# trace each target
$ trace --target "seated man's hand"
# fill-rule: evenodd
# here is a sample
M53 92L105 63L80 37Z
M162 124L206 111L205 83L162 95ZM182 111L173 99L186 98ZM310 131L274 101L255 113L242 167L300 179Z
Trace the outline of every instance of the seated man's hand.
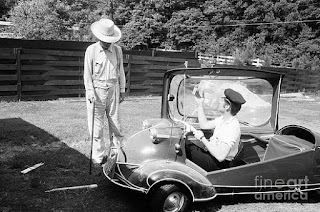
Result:
M197 104L198 105L202 105L204 101L204 98L202 97L196 97L195 100Z
M192 132L191 125L185 125L185 131L188 132Z
M188 132L193 132L197 130L193 127L193 126L186 122L181 120L176 120L179 122L184 124L185 126L185 131Z
M199 140L201 140L202 137L204 137L204 133L200 130L197 130L193 132L196 139L197 138Z

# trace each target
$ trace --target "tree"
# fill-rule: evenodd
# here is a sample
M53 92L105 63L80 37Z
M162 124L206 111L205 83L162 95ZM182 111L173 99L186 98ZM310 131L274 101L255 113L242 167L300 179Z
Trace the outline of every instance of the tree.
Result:
M50 0L51 1L37 0L23 0L18 2L17 6L14 6L10 12L10 17L8 20L15 24L9 29L17 37L27 39L40 39L55 40L64 39L65 35L66 29L61 19L59 19L58 14L56 10L50 7L50 3L59 4L60 8L65 6L60 1L56 1Z
M320 22L314 20L320 20L320 5L317 0L194 0L94 0L90 1L82 0L21 0L11 9L9 21L17 23L12 31L26 39L47 39L94 41L89 25L104 16L111 18L122 29L123 35L121 45L126 49L147 49L158 48L178 50L196 50L217 55L231 55L236 51L245 51L249 42L253 45L250 54L260 58L271 57L267 60L279 65L285 65L300 57L313 58L320 54ZM4 13L10 7L14 5L15 0L0 0L0 12ZM74 32L70 29L79 29Z
M106 6L104 0L98 1L76 0L60 0L62 5L65 5L61 7L55 7L58 5L51 5L52 8L56 8L56 12L58 13L58 17L62 20L65 27L71 32L70 29L73 29L71 35L69 32L68 40L85 41L92 41L94 38L91 32L90 27L91 23L100 19L104 14L105 16L104 7ZM54 4L54 1L51 3Z
M0 20L4 20L4 19L7 15L11 8L15 5L16 1L17 0L0 0Z
M157 13L152 16L148 17L143 17L131 21L124 26L122 30L123 34L123 37L121 41L126 49L133 49L144 50L152 48L158 48L164 40L164 35L165 35L162 22L158 20L162 18Z
M205 1L192 1L164 0L145 0L137 1L139 0L132 1L125 0L121 1L120 0L118 5L121 5L121 9L115 11L115 21L119 16L119 22L124 23L123 30L123 37L122 42L125 48L142 49L158 48L171 49L176 49L181 47L177 47L177 43L170 33L174 23L173 18L172 20L173 15L184 9L190 8L201 5ZM189 48L195 48L194 45ZM127 19L126 22L123 20Z
M130 21L124 25L122 29L123 37L121 41L123 45L126 49L136 49L143 50L153 48L159 48L163 44L165 40L166 30L164 27L163 23L165 20L163 16L154 10L153 4L146 4L140 3L142 4L136 4L132 12L132 16Z
M172 17L165 25L168 31L167 41L168 41L172 44L171 49L178 49L193 50L202 40L208 36L209 22L208 22L200 9L191 8L173 13Z
M14 26L10 29L17 37L27 39L63 40L92 41L93 37L90 30L90 24L99 19L101 15L96 7L99 4L92 4L85 0L47 0L49 1L41 0L21 0L10 11L8 20L14 23Z
M213 1L206 1L203 6L203 13L209 21L218 37L221 37L233 31L233 28L227 27L223 27L224 24L229 24L235 19L234 15L236 14L235 6L230 1L226 0L215 0Z

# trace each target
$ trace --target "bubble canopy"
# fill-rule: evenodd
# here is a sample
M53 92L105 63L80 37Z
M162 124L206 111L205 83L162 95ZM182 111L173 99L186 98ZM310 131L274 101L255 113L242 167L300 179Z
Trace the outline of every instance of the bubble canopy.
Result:
M195 91L198 90L199 94L204 97L204 110L208 119L213 119L221 115L218 109L219 102L224 95L224 90L230 88L240 93L244 98L246 100L237 116L240 122L245 125L251 127L263 126L269 123L273 113L278 112L271 105L277 105L274 100L274 94L280 79L278 74L278 79L274 80L270 74L271 78L264 74L255 76L250 74L247 77L242 70L238 75L233 71L231 76L219 72L219 74L204 74L198 75L190 74L186 74L186 72L176 73L171 79L168 92L172 98L168 105L169 113L172 119L180 119L189 122L197 122L197 115L198 115Z

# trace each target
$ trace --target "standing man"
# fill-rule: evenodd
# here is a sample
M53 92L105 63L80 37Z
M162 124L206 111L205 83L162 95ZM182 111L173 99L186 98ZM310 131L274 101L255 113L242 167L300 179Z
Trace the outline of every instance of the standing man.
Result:
M191 143L187 143L186 151L189 158L194 162L207 171L215 171L213 170L228 168L230 163L234 158L238 151L238 147L240 140L241 133L240 129L240 125L236 115L241 110L241 105L246 102L241 94L229 88L224 91L224 95L221 97L216 109L223 114L213 120L207 120L203 107L204 98L200 97L196 97L196 101L198 105L198 117L201 130L202 129L214 129L213 135L208 139L205 138L204 133L200 130L194 130L193 132L195 137L203 143L208 151L204 151Z
M121 30L116 26L112 20L104 18L91 25L91 30L93 34L99 41L89 46L85 52L84 67L84 83L86 91L87 108L87 112L89 133L92 134L92 122L93 110L94 112L94 130L93 135L92 162L95 164L101 164L106 150L106 143L104 140L103 132L105 117L108 119L110 145L114 145L116 143L123 147L124 137L121 132L119 114L119 103L124 100L125 86L125 77L123 65L123 56L121 48L115 44L121 37Z

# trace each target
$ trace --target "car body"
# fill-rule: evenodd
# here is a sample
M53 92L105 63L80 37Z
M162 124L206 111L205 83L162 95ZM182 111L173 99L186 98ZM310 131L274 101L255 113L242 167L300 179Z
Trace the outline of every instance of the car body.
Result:
M280 86L284 75L275 68L242 66L217 66L210 68L176 69L168 71L164 74L161 115L160 119L148 119L143 122L143 130L130 137L123 148L115 147L110 149L108 161L103 167L104 174L112 182L120 186L148 194L153 198L151 202L155 211L184 211L189 202L209 201L220 195L248 194L261 195L269 195L284 193L299 195L306 191L319 189L320 183L320 134L302 126L290 125L278 129ZM207 172L186 157L185 142L189 140L201 148L205 147L190 133L185 130L187 124L201 131L197 117L197 106L194 99L195 90L200 90L205 99L205 112L208 119L212 119L220 115L215 109L216 101L226 88L231 88L239 92L247 101L243 106L237 117L241 125L241 140L238 153L232 163L230 168ZM202 130L208 139L212 134L212 130Z

